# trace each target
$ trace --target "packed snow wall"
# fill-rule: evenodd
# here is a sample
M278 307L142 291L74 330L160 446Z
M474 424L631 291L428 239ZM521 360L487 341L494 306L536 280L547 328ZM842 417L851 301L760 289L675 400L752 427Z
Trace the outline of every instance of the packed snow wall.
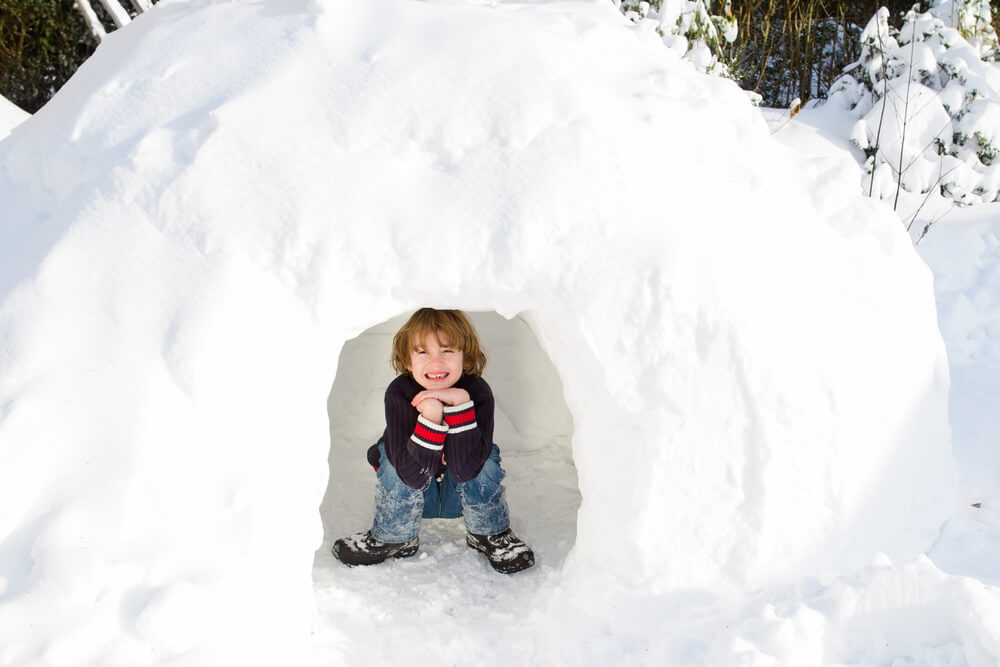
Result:
M29 114L18 107L5 98L0 95L0 140L8 136L12 129L29 117Z
M736 592L801 575L855 568L880 551L905 560L926 549L947 512L953 486L946 413L947 369L935 318L930 278L890 211L856 195L856 175L808 162L773 143L757 112L731 83L699 75L664 49L654 34L630 27L609 2L477 3L411 1L246 3L193 0L162 3L110 37L56 98L0 145L0 536L0 637L0 664L145 664L183 655L194 663L296 664L313 617L311 567L323 531L318 510L328 476L327 398L343 344L372 326L425 305L522 316L557 370L574 423L572 447L581 496L576 543L562 571L561 587L571 593L605 581L648 595L684 588Z

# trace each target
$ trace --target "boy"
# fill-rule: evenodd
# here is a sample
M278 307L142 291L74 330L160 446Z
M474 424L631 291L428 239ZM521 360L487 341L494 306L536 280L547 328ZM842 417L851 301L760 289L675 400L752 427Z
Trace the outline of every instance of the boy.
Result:
M453 518L464 515L467 545L483 553L494 570L508 575L534 565L533 551L510 530L499 449L493 442L494 400L490 386L480 377L486 362L475 329L461 311L424 308L415 312L393 338L392 366L400 375L391 382L385 393L386 428L380 440L367 451L367 459L376 470L375 515L371 530L336 540L331 552L346 565L377 564L391 557L400 558L414 555L418 549L420 518Z

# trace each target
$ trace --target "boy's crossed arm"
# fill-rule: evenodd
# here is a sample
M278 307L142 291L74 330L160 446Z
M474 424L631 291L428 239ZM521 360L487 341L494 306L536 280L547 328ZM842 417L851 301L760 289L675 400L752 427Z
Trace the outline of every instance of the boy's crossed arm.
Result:
M471 401L471 397L466 390L456 387L444 389L424 390L417 393L412 400L411 403L424 418L438 424L444 423L444 410L445 406L453 407L462 405Z

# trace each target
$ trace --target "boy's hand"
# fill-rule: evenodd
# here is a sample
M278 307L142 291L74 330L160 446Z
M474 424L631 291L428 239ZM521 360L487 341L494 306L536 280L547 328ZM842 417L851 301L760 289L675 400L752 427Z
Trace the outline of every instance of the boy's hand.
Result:
M435 398L425 397L418 402L414 399L413 405L424 418L436 424L443 424L443 414L444 406L442 402Z
M416 394L411 403L415 407L419 410L419 403L429 399L435 399L444 405L453 406L460 405L471 400L469 393L463 389L455 387L444 389L424 390Z

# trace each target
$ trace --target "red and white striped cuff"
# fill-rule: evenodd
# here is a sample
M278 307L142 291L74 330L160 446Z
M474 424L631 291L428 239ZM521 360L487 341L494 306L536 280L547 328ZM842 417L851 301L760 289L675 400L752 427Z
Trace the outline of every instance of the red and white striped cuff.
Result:
M476 416L473 401L470 400L460 405L454 406L445 406L444 411L444 418L449 430L449 434L455 434L470 430L477 428Z
M411 440L421 446L431 450L438 451L443 449L445 438L449 431L449 424L436 424L418 414L417 423L411 436Z

